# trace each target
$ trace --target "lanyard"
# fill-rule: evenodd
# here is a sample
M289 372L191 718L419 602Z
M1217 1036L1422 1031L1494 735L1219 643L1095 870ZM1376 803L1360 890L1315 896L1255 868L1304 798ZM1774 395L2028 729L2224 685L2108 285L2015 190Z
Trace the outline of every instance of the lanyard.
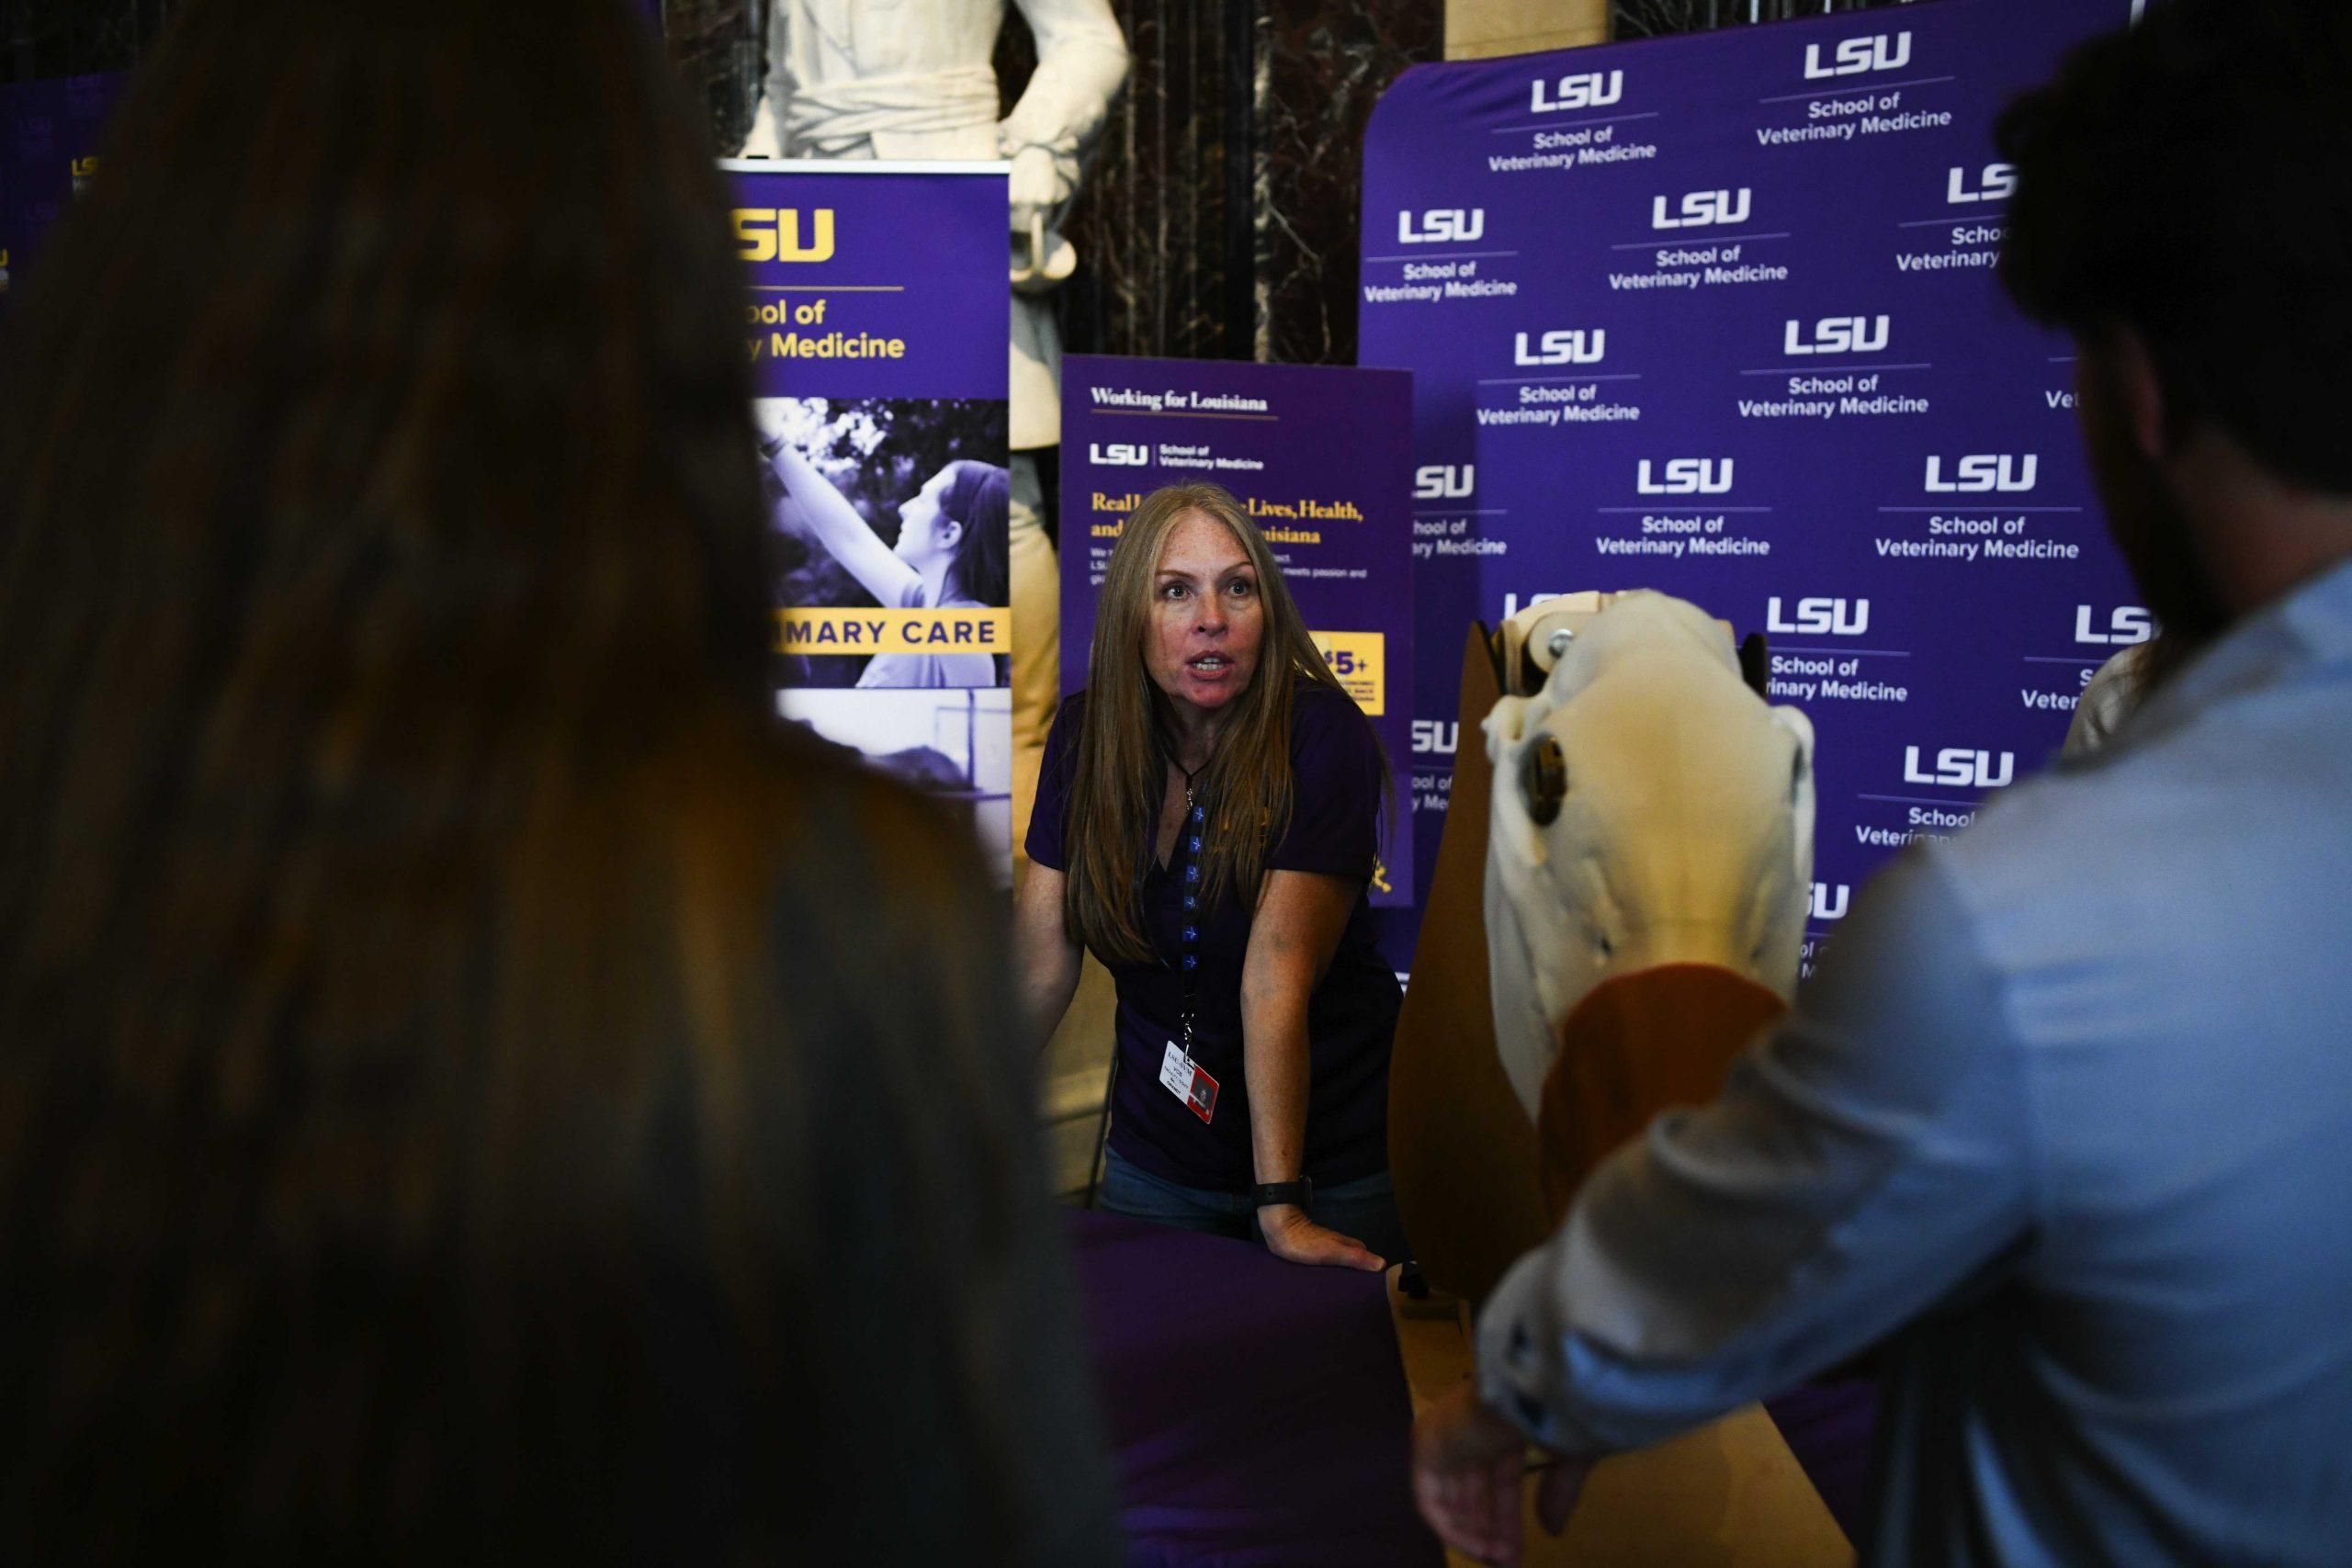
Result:
M1188 1061L1192 1059L1199 993L1201 863L1205 813L1188 778L1185 792L1186 817L1177 838L1171 867L1180 889L1182 912L1178 967L1180 980L1182 1051Z
M1181 988L1181 1039L1168 1042L1160 1066L1159 1082L1204 1124L1213 1121L1218 1092L1217 1079L1198 1065L1193 1056L1198 1011L1203 889L1202 863L1206 815L1188 772L1184 797L1184 815L1169 866L1176 880L1181 905L1179 951L1175 963Z

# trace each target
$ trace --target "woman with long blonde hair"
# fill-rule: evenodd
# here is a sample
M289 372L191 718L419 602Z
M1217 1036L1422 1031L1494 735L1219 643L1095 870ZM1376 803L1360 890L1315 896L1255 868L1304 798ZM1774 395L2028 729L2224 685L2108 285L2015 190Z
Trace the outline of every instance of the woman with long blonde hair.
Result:
M1401 991L1375 946L1367 896L1388 788L1387 766L1368 720L1339 685L1309 637L1262 537L1235 498L1213 484L1184 484L1148 495L1126 521L1103 582L1086 690L1063 705L1047 742L1016 912L1023 986L1034 1024L1048 1033L1070 1001L1083 948L1109 965L1119 991L1115 1086L1103 1207L1196 1230L1250 1237L1293 1261L1376 1269L1405 1252L1385 1166L1386 1071Z

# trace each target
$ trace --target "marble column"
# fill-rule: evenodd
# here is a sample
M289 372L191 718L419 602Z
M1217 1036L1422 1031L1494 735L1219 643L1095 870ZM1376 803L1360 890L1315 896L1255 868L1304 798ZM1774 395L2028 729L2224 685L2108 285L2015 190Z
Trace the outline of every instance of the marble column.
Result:
M1080 273L1057 296L1066 350L1075 352L1351 365L1356 344L1357 225L1363 129L1379 95L1407 65L1441 59L1443 0L1364 0L1341 7L1316 0L1111 0L1132 51L1131 72L1069 232L1082 258ZM1010 26L997 60L1001 91L1015 94L1031 63L1023 30Z
M1579 46L1606 40L1610 35L1609 0L1446 0L1444 50L1446 59L1475 59Z
M1253 79L1253 275L1251 356L1263 362L1352 365L1357 343L1358 231L1363 132L1380 96L1405 68L1439 58L1442 37L1438 0L1365 0L1342 7L1310 0L1261 0Z

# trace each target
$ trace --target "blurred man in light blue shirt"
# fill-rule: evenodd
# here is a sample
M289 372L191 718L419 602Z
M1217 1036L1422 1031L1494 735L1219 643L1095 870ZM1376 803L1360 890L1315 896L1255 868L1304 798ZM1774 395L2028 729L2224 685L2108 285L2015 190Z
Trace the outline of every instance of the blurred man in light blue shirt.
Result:
M1714 1104L1662 1117L1594 1176L1558 1234L1508 1274L1480 1316L1477 1386L1425 1415L1416 1435L1416 1490L1439 1532L1475 1555L1516 1557L1523 1444L1567 1455L1546 1487L1549 1512L1563 1515L1589 1457L1665 1438L1887 1341L1888 1390L1877 1514L1864 1556L1893 1564L2352 1562L2352 10L2338 0L2173 0L2133 34L2097 42L2003 121L2002 148L2019 173L2003 276L2024 308L2078 338L2081 418L2114 533L2167 637L2143 700L2108 746L1996 800L1962 838L1909 852L1869 887L1793 1015L1745 1058Z

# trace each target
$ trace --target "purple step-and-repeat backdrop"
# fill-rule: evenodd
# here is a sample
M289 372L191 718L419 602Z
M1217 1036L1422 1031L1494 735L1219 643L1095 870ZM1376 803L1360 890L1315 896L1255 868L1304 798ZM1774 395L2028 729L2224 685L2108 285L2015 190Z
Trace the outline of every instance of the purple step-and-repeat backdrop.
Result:
M1146 493L1167 485L1205 480L1222 485L1249 509L1284 573L1284 581L1332 671L1370 716L1396 773L1397 793L1370 896L1375 908L1403 910L1414 900L1413 835L1408 829L1409 728L1413 713L1413 571L1408 500L1411 434L1411 378L1395 371L1073 355L1064 360L1060 525L1062 687L1069 694L1086 685L1098 591L1125 518ZM1388 954L1401 968L1409 955L1409 931Z
M2069 45L2131 19L2132 0L1941 0L1916 7L1408 72L1382 101L1367 136L1360 360L1413 370L1420 707L1412 728L1421 865L1433 865L1455 746L1481 743L1450 709L1464 628L1557 592L1657 587L1772 640L1772 698L1802 706L1818 728L1819 846L1808 957L1870 870L1905 842L1963 827L1984 793L2039 766L2061 743L2078 690L2097 665L2149 625L2104 531L2075 433L2070 346L2014 313L1993 274L2012 175L1992 152L1992 121L2012 96L2047 77Z

